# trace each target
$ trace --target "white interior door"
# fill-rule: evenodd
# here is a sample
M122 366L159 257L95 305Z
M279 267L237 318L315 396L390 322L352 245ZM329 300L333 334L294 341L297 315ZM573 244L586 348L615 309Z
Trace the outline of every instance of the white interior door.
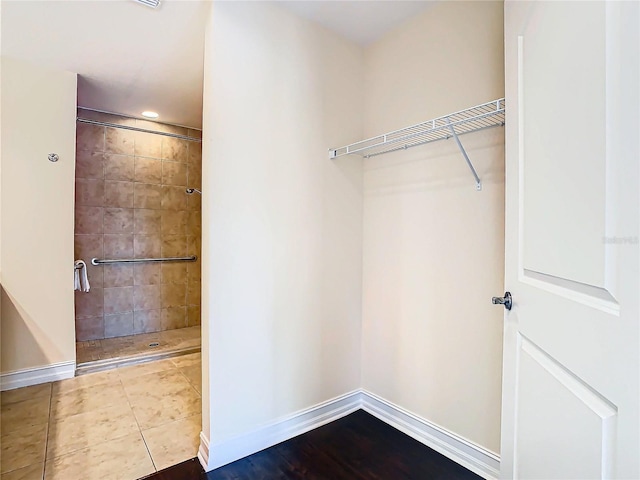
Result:
M639 404L640 350L639 319L639 112L640 2L531 2L507 1L505 5L506 111L506 287L513 294L514 308L505 312L503 399L501 466L503 478L550 479L640 478Z

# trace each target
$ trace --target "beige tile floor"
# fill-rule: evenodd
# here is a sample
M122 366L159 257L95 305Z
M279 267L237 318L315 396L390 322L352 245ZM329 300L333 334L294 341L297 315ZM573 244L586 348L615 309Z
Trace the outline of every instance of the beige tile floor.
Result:
M197 455L201 425L201 359L200 352L158 361L85 375L62 381L2 392L1 397L0 480L52 480L101 479L134 480Z
M98 340L80 342L76 342L77 361L78 365L99 360L106 360L120 358L142 356L152 353L163 353L193 347L200 347L201 341L200 326L189 327L146 334L142 334ZM151 342L156 342L160 345L154 347L148 347Z

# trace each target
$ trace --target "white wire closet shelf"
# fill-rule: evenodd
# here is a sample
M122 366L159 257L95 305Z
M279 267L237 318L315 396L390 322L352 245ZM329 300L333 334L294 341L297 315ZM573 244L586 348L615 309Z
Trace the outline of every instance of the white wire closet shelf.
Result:
M334 149L329 149L329 158L334 159L341 156L355 154L368 158L409 148L451 138L455 140L476 181L476 189L481 191L481 182L467 154L458 137L462 135L490 128L504 126L505 122L505 98L495 100L398 130L364 140L342 147Z

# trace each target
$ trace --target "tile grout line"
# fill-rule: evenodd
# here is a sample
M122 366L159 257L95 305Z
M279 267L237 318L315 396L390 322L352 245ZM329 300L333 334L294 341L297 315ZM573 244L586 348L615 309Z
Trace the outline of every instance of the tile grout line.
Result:
M49 396L49 405L47 423L44 454L42 476L42 480L44 480L46 474L47 462L47 456L49 445L49 438L51 418L51 412L53 400L53 384L56 382L51 382L51 386Z
M118 376L123 389L124 390L126 399L137 426L138 427L138 431L147 451L149 457L152 463L155 472L158 472L155 462L151 453L148 445L141 428L139 422L132 405L128 394L123 382L118 372Z
M53 462L56 458L65 457L75 454L83 450L91 448L91 445L73 449L66 452L57 454L49 459L47 457L49 446L48 436L51 429L50 427L52 422L51 415L51 411L53 400L53 385L52 388L49 413L49 421L47 425L47 435L45 453L45 465L48 460ZM115 403L110 405L104 406L86 411L82 411L64 416L64 417L54 423L58 424L74 417L97 412L117 407ZM94 387L101 387L114 382L112 381L105 381L94 385L82 386L61 395L62 397L83 390ZM127 435L122 435L110 439L106 441L109 441L117 440ZM123 385L118 375L118 381L124 390ZM56 384L60 382L52 382Z
M183 368L189 368L187 367L178 367L178 366L174 364L179 373L184 377L189 385L196 393L200 398L202 402L202 394L196 389L191 381L182 371ZM200 367L201 365L201 360L200 362Z

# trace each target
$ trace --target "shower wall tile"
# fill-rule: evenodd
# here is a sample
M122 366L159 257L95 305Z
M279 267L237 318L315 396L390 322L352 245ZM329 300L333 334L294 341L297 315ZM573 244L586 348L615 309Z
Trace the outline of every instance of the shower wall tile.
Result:
M150 333L159 331L163 328L161 326L162 310L158 309L159 310L148 310L134 311L134 334L143 333Z
M75 257L86 260L91 290L88 294L76 292L77 339L95 339L179 328L200 323L200 260L193 263L177 263L92 266L90 258L153 258L168 256L200 255L201 215L201 195L186 195L185 188L201 188L201 143L149 133L78 123L77 127L76 180L76 216ZM82 118L136 126L157 131L201 138L201 132L184 128L79 109Z
M191 211L201 211L201 195L200 195L194 194L196 195L189 195L188 198L187 209Z
M75 318L77 319L101 316L104 314L103 304L103 289L101 288L92 287L89 292L83 292L75 291Z
M165 308L181 306L186 306L186 284L163 284L162 287L162 307Z
M162 160L154 158L135 157L135 181L137 182L149 184L161 184L162 180Z
M112 265L104 265L102 266L104 278L104 288L134 286L133 277L133 265L119 264L114 264Z
M174 235L181 234L183 235L187 233L186 229L187 227L188 212L185 210L180 211L162 211L162 221L161 230L163 235Z
M104 256L111 259L128 258L134 258L134 251L133 234L104 234Z
M134 191L134 208L139 209L162 209L162 197L163 191L161 185L136 183Z
M133 208L134 202L134 182L117 181L105 180L105 197L104 206L107 207Z
M77 259L83 259L87 265L87 274L91 290L96 289L100 289L104 287L104 276L102 266L95 266L90 264L92 258L102 258L102 255L90 256L77 256L76 254Z
M188 211L187 230L188 234L197 236L201 238L201 211Z
M134 181L134 157L116 154L105 154L104 159L104 177L109 180L126 181Z
M176 161L162 160L162 183L165 185L173 185L186 187L187 183L187 165L184 163L174 162Z
M105 208L104 213L103 228L104 234L113 234L134 233L134 209L118 208Z
M193 305L198 306L201 302L201 286L200 282L193 281L188 283L186 302L187 305Z
M161 205L163 210L187 210L187 198L189 197L200 196L198 195L187 195L184 187L162 185L162 201Z
M165 132L179 135L186 136L188 135L188 128L174 125L164 124L160 124L160 129Z
M181 257L187 255L187 239L186 235L162 235L162 257Z
M117 128L106 127L106 136L105 151L111 153L129 155L134 155L134 131Z
M187 325L188 327L200 325L201 323L201 307L198 305L187 305Z
M105 338L119 337L121 336L132 335L134 331L133 324L133 312L112 315L105 315L104 320L104 332Z
M185 140L172 137L163 136L162 139L162 158L165 159L185 163L188 161L188 148L189 142Z
M201 166L197 165L187 164L188 172L188 176L187 185L191 188L196 188L201 189L202 180L201 171Z
M74 238L74 250L76 259L90 260L90 258L96 257L100 258L103 257L103 235L88 235L76 234Z
M113 288L104 288L104 311L105 315L117 313L120 313L133 311L133 287L117 287Z
M84 151L78 151L76 155L76 171L75 169L76 178L87 178L102 179L104 176L104 154L100 152Z
M194 138L198 138L201 139L202 137L202 132L201 130L189 129L187 131L187 136ZM190 146L192 145L191 143Z
M186 306L181 306L177 307L162 308L161 329L164 330L182 328L187 326L186 315Z
M103 234L103 207L95 207L76 205L75 212L75 234Z
M201 237L194 235L188 235L187 238L187 255L195 255L199 257L201 250Z
M202 161L202 144L199 142L192 142L189 146L188 161L189 165L192 165L196 167L201 167Z
M154 134L143 132L135 132L135 138L134 153L136 156L156 158L161 158L162 145L161 141L158 141L158 136Z
M97 316L95 317L81 318L76 320L75 324L76 328L76 341L87 341L100 339L104 338L105 329L104 328L104 316Z
M151 209L138 209L134 209L134 232L138 234L149 234L160 233L162 228L162 217L163 211Z
M187 264L183 263L166 263L161 266L162 278L162 283L164 284L179 283L183 284L187 283Z
M140 264L134 265L134 285L157 285L161 284L161 264Z
M75 182L75 199L76 205L89 206L103 206L104 202L104 181L100 179L93 179L77 178Z
M162 237L159 235L134 235L134 254L135 258L151 258L160 257L162 253Z
M104 127L78 122L76 132L76 147L77 151L104 152L105 150L105 127Z
M161 296L161 285L140 285L134 287L134 310L148 310L159 309L162 307Z
M188 263L187 268L187 282L192 282L196 281L199 282L201 278L201 264L200 255L198 255L198 259L196 262L192 262Z

